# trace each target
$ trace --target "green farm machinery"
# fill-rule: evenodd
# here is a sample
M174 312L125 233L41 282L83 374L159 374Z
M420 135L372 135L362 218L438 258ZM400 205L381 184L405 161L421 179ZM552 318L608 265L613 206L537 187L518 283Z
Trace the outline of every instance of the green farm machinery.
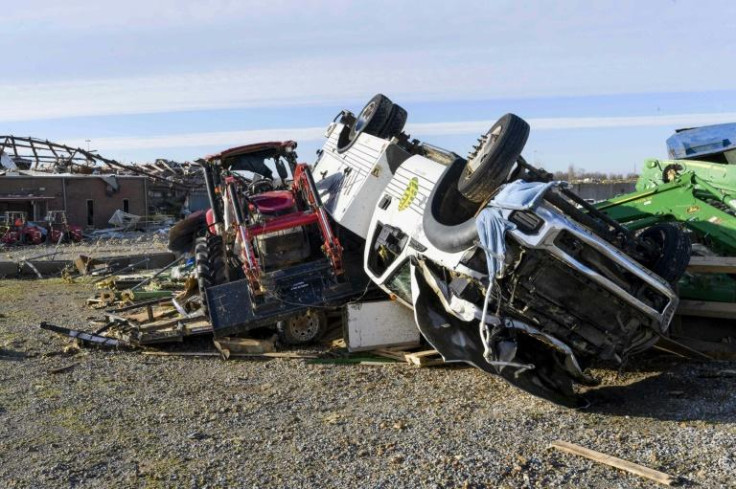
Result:
M672 160L647 159L634 191L596 204L597 209L634 231L662 222L678 223L690 230L694 245L688 273L678 283L681 300L679 315L689 319L673 325L673 334L688 338L687 343L699 350L731 357L736 353L736 330L732 321L736 318L736 124L721 124L677 131L667 142L669 154Z

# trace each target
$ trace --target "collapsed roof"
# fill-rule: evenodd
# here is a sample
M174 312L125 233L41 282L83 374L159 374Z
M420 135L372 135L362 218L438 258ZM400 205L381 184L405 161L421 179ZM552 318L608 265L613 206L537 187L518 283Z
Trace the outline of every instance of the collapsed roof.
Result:
M0 137L0 175L9 172L30 172L133 175L145 175L155 180L177 186L190 188L201 186L199 166L188 162L182 163L159 159L152 163L137 165L121 163L113 159L106 158L92 151L36 138L7 135Z

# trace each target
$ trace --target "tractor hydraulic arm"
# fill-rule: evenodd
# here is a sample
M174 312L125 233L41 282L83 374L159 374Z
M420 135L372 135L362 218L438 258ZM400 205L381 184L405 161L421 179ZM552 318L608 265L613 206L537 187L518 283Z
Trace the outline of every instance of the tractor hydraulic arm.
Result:
M240 242L241 258L245 275L254 293L258 293L261 291L260 282L260 268L252 246L251 239L248 230L247 223L243 214L243 207L238 196L235 179L232 177L226 177L226 190L228 195L228 199L233 209L236 223L237 238Z
M308 166L302 163L297 165L294 175L294 189L297 190L301 189L309 205L317 216L323 240L323 250L331 262L334 270L337 275L343 274L342 251L342 247L338 239L334 234L318 192L311 173Z
M709 238L715 247L730 255L736 254L736 217L726 211L734 211L733 197L704 181L692 172L685 172L667 183L648 189L628 194L597 204L596 208L634 231L662 221L675 221L680 222L700 235Z

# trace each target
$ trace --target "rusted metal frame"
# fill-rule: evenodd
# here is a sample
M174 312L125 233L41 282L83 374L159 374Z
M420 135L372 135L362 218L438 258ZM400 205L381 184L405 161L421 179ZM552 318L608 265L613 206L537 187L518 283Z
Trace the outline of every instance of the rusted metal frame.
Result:
M105 163L109 166L115 166L133 172L133 173L145 175L153 179L163 181L176 186L182 187L188 189L193 188L193 186L185 184L180 182L156 175L150 172L120 163L114 160L109 160L98 156L97 159Z
M54 146L58 149L62 149L69 153L68 162L71 164L76 164L80 166L90 166L78 163L74 160L83 158L76 155L82 155L86 161L101 162L111 167L116 167L127 170L135 174L140 174L145 175L153 179L162 181L167 183L185 188L191 188L192 186L154 174L133 166L123 164L92 153L81 148L73 148L67 145L38 140L31 138L17 138L13 136L5 136L7 145L8 138L13 146L15 156L21 156L18 151L18 147L22 147L34 149L32 142L42 143L46 144L50 147ZM37 156L36 167L38 162L41 158L52 158L49 156ZM25 141L27 145L18 144Z
M16 144L15 138L11 136L11 142L13 147L14 153L15 151L15 156L19 156Z
M50 141L47 140L45 141L48 146L49 150L53 153L54 157L55 157L58 159L59 157L54 147L54 143L53 145Z
M237 196L236 185L236 180L232 177L227 177L225 184L227 196L233 209L235 215L237 235L236 239L241 240L241 259L243 263L243 270L251 286L253 292L257 293L261 291L260 280L260 268L253 249L249 232L243 213L243 208Z
M323 251L330 260L333 266L335 273L339 275L343 273L342 254L343 249L339 240L334 234L325 210L320 198L308 166L303 163L296 166L294 178L293 188L296 192L300 187L303 190L308 203L312 208L318 218L318 222L323 238Z
M33 139L29 139L29 144L32 151L34 155L36 161L35 162L34 168L37 168L40 161L39 158L38 153L33 143Z

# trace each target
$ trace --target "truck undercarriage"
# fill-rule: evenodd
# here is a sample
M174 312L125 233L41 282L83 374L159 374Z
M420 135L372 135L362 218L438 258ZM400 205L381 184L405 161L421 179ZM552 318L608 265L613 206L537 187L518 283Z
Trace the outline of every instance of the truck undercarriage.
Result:
M366 239L364 267L372 281L414 311L416 323L425 339L448 361L468 362L534 394L567 406L581 405L572 385L596 383L584 370L593 363L602 361L620 365L631 355L650 347L667 329L679 301L669 282L683 274L690 250L686 236L676 228L665 234L654 228L637 235L554 181L548 173L529 166L520 154L529 130L525 122L512 114L503 117L481 139L468 159L397 133L347 130L365 114L356 117L346 113L328 129L328 139L314 168L326 207L339 225L347 226ZM534 203L524 207L506 206L501 194L512 201L529 188L540 189ZM498 213L486 229L479 224L488 210ZM494 235L494 247L482 239L485 230ZM365 208L370 209L370 224L365 222ZM664 244L670 245L668 255L663 254Z

